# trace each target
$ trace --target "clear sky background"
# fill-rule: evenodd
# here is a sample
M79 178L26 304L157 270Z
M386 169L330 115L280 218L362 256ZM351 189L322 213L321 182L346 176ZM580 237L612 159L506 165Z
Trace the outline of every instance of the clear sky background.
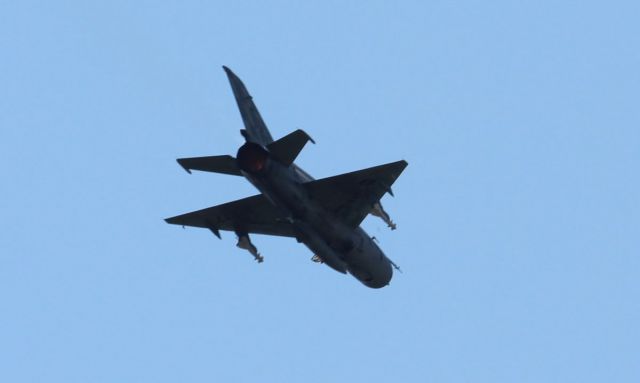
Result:
M1 1L0 14L0 382L638 382L640 377L640 10L638 1L492 1L358 2L325 0L315 2ZM402 159L410 164L383 202L399 227L392 233L379 219L367 218L363 225L402 270L384 290L369 290L356 280L309 261L312 253L291 239L254 236L253 240L267 260L261 265L236 247L233 233L224 233L222 242L205 230L166 225L163 218L255 194L244 179L205 173L186 174L174 160L179 157L236 153L242 123L221 65L228 65L244 80L275 138L302 127L318 142L304 149L297 163L318 178Z

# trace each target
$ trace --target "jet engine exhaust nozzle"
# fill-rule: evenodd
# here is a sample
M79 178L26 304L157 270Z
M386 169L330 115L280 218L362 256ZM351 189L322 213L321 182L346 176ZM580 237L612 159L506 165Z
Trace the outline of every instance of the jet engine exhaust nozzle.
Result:
M265 169L269 156L268 151L260 145L252 142L247 142L239 148L236 158L237 159L238 167L244 171L250 173L258 173Z

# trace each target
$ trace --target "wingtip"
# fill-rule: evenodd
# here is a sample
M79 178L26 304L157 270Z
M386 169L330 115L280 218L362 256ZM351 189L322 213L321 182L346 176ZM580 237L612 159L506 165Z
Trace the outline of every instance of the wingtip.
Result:
M181 159L176 159L176 160L178 163L187 173L192 174L191 170L184 164L181 161Z

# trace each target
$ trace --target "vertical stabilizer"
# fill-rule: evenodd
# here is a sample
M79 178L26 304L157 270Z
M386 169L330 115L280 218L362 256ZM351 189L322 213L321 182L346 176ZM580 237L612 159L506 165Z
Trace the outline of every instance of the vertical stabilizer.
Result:
M223 66L228 78L241 114L245 128L244 136L247 141L254 142L265 146L274 141L250 95L242 81L227 67Z

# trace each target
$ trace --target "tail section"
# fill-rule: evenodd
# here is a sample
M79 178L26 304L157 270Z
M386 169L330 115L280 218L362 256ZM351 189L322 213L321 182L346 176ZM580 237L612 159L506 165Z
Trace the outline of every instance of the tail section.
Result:
M176 160L189 174L193 170L220 173L240 176L242 175L236 163L236 159L229 155L221 155L217 156L182 158Z
M253 142L265 146L273 142L273 139L250 95L242 81L227 67L223 66L228 78L244 123L245 129L242 131L243 135L248 142Z
M300 129L299 129L284 137L267 145L269 152L280 162L287 166L291 165L300 152L308 141L315 143L311 137L307 133Z

